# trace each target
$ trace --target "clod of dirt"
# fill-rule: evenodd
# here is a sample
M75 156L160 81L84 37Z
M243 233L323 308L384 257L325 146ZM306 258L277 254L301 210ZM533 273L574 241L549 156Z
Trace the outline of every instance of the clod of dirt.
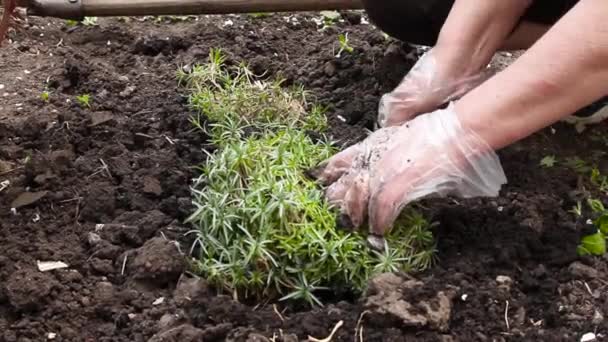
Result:
M89 232L87 235L87 242L91 247L95 246L101 242L102 241L101 237L97 234L92 232Z
M191 302L193 299L205 297L208 293L207 283L204 279L200 278L192 278L182 277L179 281L174 292L173 297L177 305L184 306Z
M96 303L106 305L112 303L115 299L115 292L114 287L112 283L106 282L100 282L95 286L94 296Z
M108 224L98 225L102 239L107 240L115 244L128 244L137 246L141 246L143 244L144 238L139 235L139 228L135 226L111 223L113 224Z
M155 335L147 341L150 342L195 342L202 341L204 336L203 330L196 328L189 324L184 324L161 333Z
M90 127L94 127L103 124L110 123L115 120L114 119L114 115L110 112L106 111L103 111L99 112L94 112L90 114L90 119L91 123L89 125Z
M49 193L46 191L42 191L40 192L24 192L19 195L16 199L11 202L11 208L19 209L19 208L31 205L37 202L46 196Z
M595 279L598 277L598 271L594 268L583 264L579 262L574 262L567 268L572 276L577 279L588 279L586 280Z
M159 332L163 332L168 330L180 324L186 323L185 322L185 317L184 313L181 311L177 313L167 313L163 315L160 319L158 323Z
M159 286L164 286L170 283L175 282L185 269L185 262L184 258L179 252L176 246L173 242L160 238L153 238L147 242L137 250L137 254L130 268L135 272L133 279L149 281Z
M162 193L162 188L160 182L157 178L147 176L143 178L143 192L149 194L155 195L156 196L160 196Z
M116 207L115 190L109 183L98 183L92 185L85 197L84 204L81 213L81 217L92 222L103 222L104 218L113 215Z
M452 301L457 291L453 288L438 292L428 299L417 295L416 302L406 297L408 293L424 287L426 283L413 279L409 279L390 273L386 273L373 278L370 282L370 286L366 294L364 304L366 310L370 311L370 319L379 324L402 324L408 327L417 328L427 328L442 331L448 330L452 307Z
M6 293L12 306L19 311L34 311L40 309L46 302L51 291L57 284L55 278L49 274L36 271L32 269L22 269L13 273L8 279L6 285Z

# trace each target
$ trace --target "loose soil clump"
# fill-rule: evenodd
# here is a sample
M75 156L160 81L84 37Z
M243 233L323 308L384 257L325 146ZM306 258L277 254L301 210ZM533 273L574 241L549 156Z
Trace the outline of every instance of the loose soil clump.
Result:
M395 87L419 54L417 49L386 39L380 32L351 13L343 22L320 31L313 14L276 15L260 18L245 16L206 17L166 24L148 20L99 19L99 26L70 28L58 20L31 18L27 30L11 36L14 41L0 52L0 182L11 182L0 194L0 341L268 341L274 336L283 341L303 341L309 336L325 338L339 321L344 322L333 337L337 341L391 341L573 341L588 332L607 333L608 271L603 258L577 258L576 249L582 230L570 213L583 183L578 174L559 162L554 168L541 168L538 161L547 155L600 161L606 148L606 126L602 124L578 136L572 127L557 125L499 152L509 181L498 198L463 200L446 199L422 202L424 213L437 223L438 265L421 275L387 275L373 281L368 293L359 300L343 301L329 299L325 307L312 310L261 303L256 306L243 304L208 287L204 280L185 274L190 242L183 236L190 228L181 223L192 211L189 186L196 173L192 167L205 161L204 150L213 151L206 137L189 124L190 110L174 76L177 69L206 61L210 48L222 48L231 63L248 62L254 73L285 77L287 84L303 84L327 109L333 138L345 146L361 140L374 125L379 96ZM354 51L336 58L339 33L347 33ZM42 273L36 267L38 261L63 261L70 267ZM80 105L75 97L90 93L90 108ZM48 102L40 95L48 90Z

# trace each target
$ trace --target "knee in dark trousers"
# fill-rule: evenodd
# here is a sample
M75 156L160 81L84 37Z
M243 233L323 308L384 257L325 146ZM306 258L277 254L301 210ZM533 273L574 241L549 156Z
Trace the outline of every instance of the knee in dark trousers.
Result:
M421 45L434 46L441 30L454 4L455 0L363 0L364 7L373 23L386 33L393 37L409 43ZM521 21L528 21L540 24L551 25L558 21L561 17L576 5L579 0L534 0L522 17ZM495 0L499 1L510 1L508 0Z
M440 31L455 0L363 0L364 7L373 24L389 35L405 42L413 44L432 46L436 43Z

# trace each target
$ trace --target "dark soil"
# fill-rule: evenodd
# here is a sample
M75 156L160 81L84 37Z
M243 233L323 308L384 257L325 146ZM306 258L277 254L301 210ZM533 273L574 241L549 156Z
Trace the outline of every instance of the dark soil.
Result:
M538 161L547 155L602 161L607 126L602 124L578 136L569 126L558 125L511 147L499 152L510 182L496 199L424 201L421 205L428 216L437 221L438 265L413 280L406 277L378 279L360 301L335 303L313 311L297 311L278 304L245 305L209 290L203 281L186 274L189 247L182 222L190 212L189 183L195 173L191 167L205 160L203 150L212 148L201 133L193 130L188 121L190 113L174 77L177 67L205 61L211 47L223 48L232 63L247 61L255 72L283 76L288 84L303 84L328 110L334 138L347 145L360 140L373 125L379 96L395 86L413 63L418 50L386 40L381 33L352 13L346 21L321 32L308 15L255 18L244 16L208 17L162 24L151 20L99 20L100 26L68 28L61 21L31 18L28 28L12 35L13 42L0 50L0 181L11 182L0 194L0 341L270 341L301 341L309 335L324 339L339 320L345 324L334 335L336 341L576 341L586 332L608 333L604 317L608 312L608 269L604 258L577 259L575 249L584 226L569 213L586 181L560 162L554 168L541 168ZM335 59L338 48L337 34L348 32L354 52ZM63 261L70 267L43 273L37 270L37 261ZM77 104L76 95L91 94L90 109ZM47 103L40 97L47 84L51 95Z

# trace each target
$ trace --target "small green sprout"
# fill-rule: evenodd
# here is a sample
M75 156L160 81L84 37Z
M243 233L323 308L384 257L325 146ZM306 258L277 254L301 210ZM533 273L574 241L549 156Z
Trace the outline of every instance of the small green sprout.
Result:
M541 159L540 164L543 167L547 168L551 168L555 165L557 161L554 155L548 155Z
M85 17L82 21L72 20L66 20L66 25L69 27L74 27L80 24L84 26L96 26L97 24L98 18L96 17Z
M78 95L76 98L77 102L79 103L81 107L91 108L90 101L91 99L89 94L81 94L83 95Z
M335 11L321 11L320 13L323 18L323 22L325 26L330 26L334 24L339 21L340 16L341 16L339 12Z
M577 248L578 255L583 256L589 255L600 256L606 253L606 236L602 233L598 231L597 233L583 237L580 244Z
M577 249L578 255L582 256L589 255L600 256L606 253L606 238L608 234L608 212L603 204L600 200L588 198L587 204L593 212L599 216L596 220L591 222L598 230L594 233L583 237ZM583 211L580 208L579 211Z
M249 16L253 18L258 19L269 17L273 14L272 13L266 12L255 12L253 13L249 13Z
M570 157L565 159L565 166L566 166L572 169L576 172L582 174L586 174L591 171L591 167L583 160L580 157L576 156L574 157Z
M96 17L85 17L82 22L83 25L86 26L96 26L98 23L98 18Z
M354 48L349 44L348 34L340 34L338 37L340 48L336 56L338 58L340 58L341 54L345 51L349 53L353 53L354 52Z
M50 98L50 92L47 90L46 90L42 92L40 96L41 98L44 102L48 102Z

